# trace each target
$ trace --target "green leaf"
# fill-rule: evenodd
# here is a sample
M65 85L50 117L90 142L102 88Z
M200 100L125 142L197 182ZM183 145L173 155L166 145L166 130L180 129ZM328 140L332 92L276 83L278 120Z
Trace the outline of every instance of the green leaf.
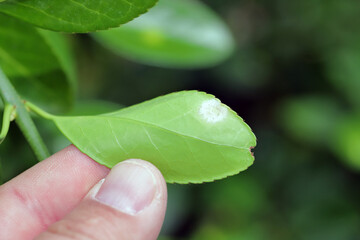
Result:
M101 114L117 110L122 108L123 106L112 102L99 100L94 100L96 99L90 100L86 100L76 101L71 111L66 113L66 116L84 116ZM40 133L46 140L47 145L51 153L55 153L61 150L70 144L69 140L59 131L53 122L46 119L40 118L36 118L36 123L39 128Z
M0 65L15 87L22 97L49 109L56 111L63 111L71 106L74 96L74 86L76 80L74 66L68 46L66 41L62 35L42 29L37 29L30 25L11 17L0 14Z
M87 32L116 27L131 20L136 17L145 12L155 4L158 0L108 0L104 1L94 0L13 0L8 0L0 3L0 11L45 29L64 32Z
M360 171L360 150L359 146L360 140L360 115L353 114L347 117L341 122L336 126L335 131L334 137L332 139L332 150L338 155L339 159L349 166L351 168L356 171Z
M277 114L277 119L279 124L286 132L296 139L315 146L327 146L331 140L334 130L341 120L343 114L341 106L337 101L337 100L329 96L317 95L307 95L299 97L286 99L278 105Z
M186 68L190 68L212 66L226 59L234 49L234 42L232 36L224 22L209 8L200 2L192 0L160 0L158 4L146 14L119 28L99 32L92 35L105 46L121 55L146 64L165 67Z
M112 167L121 161L132 158L140 158L151 162L161 170L166 180L171 183L198 183L211 181L233 175L248 168L254 162L251 150L256 144L256 139L251 130L237 114L228 107L222 104L213 96L205 93L194 91L185 91L167 95L112 113L94 116L64 117L51 117L64 135L83 152L98 162L108 167Z

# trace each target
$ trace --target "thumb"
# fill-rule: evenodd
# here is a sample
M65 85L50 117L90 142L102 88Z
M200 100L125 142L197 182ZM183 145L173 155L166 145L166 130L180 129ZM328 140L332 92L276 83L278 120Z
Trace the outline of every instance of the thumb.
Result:
M165 215L167 195L166 184L160 172L150 163L140 160L127 160L115 166L106 178L93 187L88 194L78 206L68 215L58 222L52 225L35 239L40 240L70 240L74 239L79 240L87 239L100 240L126 239L137 240L154 240L158 237Z

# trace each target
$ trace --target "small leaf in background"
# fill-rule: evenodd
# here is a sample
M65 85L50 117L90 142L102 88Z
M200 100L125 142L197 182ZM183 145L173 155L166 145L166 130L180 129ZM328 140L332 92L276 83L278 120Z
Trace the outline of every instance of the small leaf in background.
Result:
M63 36L57 33L35 28L28 24L0 13L0 65L15 86L17 90L24 98L53 111L63 111L69 108L72 104L74 96L75 81L76 81L74 66L72 62L69 48Z
M107 0L105 1L91 0L12 0L8 0L0 3L0 11L7 14L23 20L40 27L51 30L63 32L87 32L116 27L131 20L136 17L145 12L155 4L158 0Z
M132 158L140 158L151 162L161 170L166 180L171 183L198 183L211 181L233 175L248 168L252 164L254 159L250 149L256 145L256 139L251 130L238 115L211 95L202 92L192 91L185 91L167 95L115 112L97 116L75 117L53 117L54 121L62 133L76 146L83 152L101 164L112 167L121 161Z
M333 135L335 128L342 116L341 108L338 102L334 99L325 96L317 95L315 96L306 96L289 99L284 100L278 107L278 112L277 116L279 125L292 136L297 139L308 143L326 146L330 143L329 141Z
M234 48L234 41L229 30L222 20L209 8L198 1L192 0L160 0L158 4L146 14L125 25L118 28L92 34L96 39L105 46L125 57L146 64L164 67L185 68L191 68L212 66L226 59L232 52Z
M345 119L337 126L335 136L333 140L333 150L343 162L356 171L360 171L360 116L349 116Z

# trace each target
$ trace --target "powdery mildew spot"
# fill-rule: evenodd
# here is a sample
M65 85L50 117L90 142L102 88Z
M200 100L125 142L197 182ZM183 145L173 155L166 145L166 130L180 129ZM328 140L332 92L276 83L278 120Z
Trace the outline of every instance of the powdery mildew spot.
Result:
M200 116L205 120L210 123L215 123L221 121L226 117L228 113L228 109L224 106L222 105L220 100L216 99L211 99L203 102L200 107L199 112Z

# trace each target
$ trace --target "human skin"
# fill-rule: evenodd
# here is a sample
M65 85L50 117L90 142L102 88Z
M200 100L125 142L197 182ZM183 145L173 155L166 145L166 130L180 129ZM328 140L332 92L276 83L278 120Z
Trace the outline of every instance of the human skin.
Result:
M74 239L111 240L115 239L148 240L157 239L165 216L167 197L166 184L160 172L151 164L142 160L127 160L115 166L112 170L100 165L71 145L29 169L0 187L0 239L16 239L59 240Z

